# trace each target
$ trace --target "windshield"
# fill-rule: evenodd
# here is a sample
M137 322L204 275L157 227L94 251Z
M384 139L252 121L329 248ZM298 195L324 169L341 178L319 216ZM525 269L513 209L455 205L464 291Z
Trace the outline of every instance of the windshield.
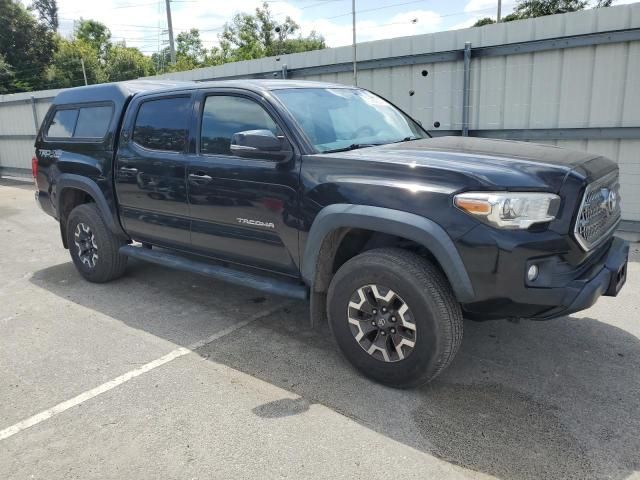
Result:
M273 92L281 101L300 125L310 141L319 152L326 152L424 138L428 136L415 121L381 98L365 90L349 88L297 88L277 90Z

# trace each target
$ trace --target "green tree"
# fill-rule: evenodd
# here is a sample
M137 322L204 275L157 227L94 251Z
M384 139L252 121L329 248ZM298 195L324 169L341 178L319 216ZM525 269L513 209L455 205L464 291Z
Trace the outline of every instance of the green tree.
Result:
M30 11L17 0L0 0L0 54L6 67L13 71L13 75L4 74L0 80L0 88L7 92L28 91L46 87L46 82L45 72L52 58L55 48L54 32L46 25L37 21Z
M5 61L4 56L0 53L0 94L4 94L9 92L8 87L10 85L12 85L14 78L14 73L10 65Z
M153 66L157 72L172 71L183 71L208 66L215 65L219 63L215 58L217 49L212 49L211 53L204 47L201 39L199 30L194 28L187 32L181 32L176 37L176 65L171 65L170 51L169 47L165 47L162 51L152 54L151 58Z
M94 47L85 41L77 38L70 40L59 38L57 49L52 62L47 72L47 79L51 88L64 88L84 85L82 62L84 63L88 84L92 84L101 83L107 81L107 75Z
M496 23L497 22L493 19L489 17L485 17L478 20L473 24L473 27L477 27L487 25Z
M326 48L325 40L320 34L313 32L306 36L299 35L299 25L288 16L282 21L276 21L267 3L263 3L262 7L257 8L254 14L240 13L235 15L231 21L225 24L223 31L218 36L220 45L209 49L205 48L201 39L199 30L195 29L178 34L176 38L176 65L171 65L169 47L165 48L161 51L152 55L152 62L157 72L172 71L180 71L237 61L254 59L283 54L301 52Z
M513 12L511 14L507 15L501 19L501 22L509 22L513 21L518 20L521 18L517 13Z
M59 25L57 0L34 0L31 8L37 12L40 20L43 23L52 31L57 31Z
M537 17L583 10L588 4L588 0L520 0L514 8L514 12L518 19L532 18Z
M293 53L326 48L324 38L315 32L305 37L299 34L300 26L288 16L281 22L276 21L266 1L262 6L256 9L255 15L241 13L234 16L231 22L225 24L223 32L219 36L220 44L219 53L223 61L230 61L247 60L289 53Z
M125 45L117 44L110 47L106 62L105 71L108 80L113 82L134 79L150 75L154 73L153 64L151 58L144 55L137 48L127 47Z
M103 23L93 20L85 20L81 18L75 25L74 32L74 37L79 40L84 42L92 47L97 53L101 61L105 61L111 44L111 32Z
M182 32L177 35L176 40L176 57L182 57L189 60L193 65L200 65L205 61L207 52L203 45L202 41L200 37L199 29L193 28L188 32Z

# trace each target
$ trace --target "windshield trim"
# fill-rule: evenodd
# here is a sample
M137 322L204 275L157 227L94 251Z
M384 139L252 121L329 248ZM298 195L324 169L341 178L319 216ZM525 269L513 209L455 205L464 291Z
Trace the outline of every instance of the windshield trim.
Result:
M393 107L411 122L419 130L425 134L429 138L433 138L432 134L416 120L395 104L384 97L368 89L346 85L342 86L328 86L324 87L312 86L306 87L299 86L293 87L285 87L271 90L271 96L283 109L294 124L295 128L307 144L312 150L312 154L324 154L333 152L320 150L309 138L307 134L301 126L296 118L277 93L284 91L291 91L303 89L312 90L329 90L334 89L357 90L365 91L381 99ZM365 148L372 146L378 146L401 142L405 140L397 140L373 145L367 144ZM339 151L345 151L343 148Z

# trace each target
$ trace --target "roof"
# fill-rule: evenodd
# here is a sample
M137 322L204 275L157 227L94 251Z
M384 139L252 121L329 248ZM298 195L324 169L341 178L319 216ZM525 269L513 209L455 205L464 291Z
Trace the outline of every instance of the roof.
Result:
M124 103L128 98L137 93L145 91L170 89L174 89L183 86L195 85L195 82L186 82L154 80L135 80L122 82L108 83L64 89L55 98L53 104L63 104L106 101L112 101L118 105Z
M217 80L197 83L198 86L213 87L218 87L241 88L249 90L259 91L298 88L354 88L342 84L323 82L299 80L265 79L236 79L234 80Z
M236 88L259 92L289 88L352 88L344 85L322 82L295 80L261 79L239 79L235 80L227 80L200 82L188 81L156 80L137 80L77 87L64 90L57 95L53 104L66 104L90 102L112 101L121 108L128 98L138 93L170 91L178 89L193 89L213 87Z

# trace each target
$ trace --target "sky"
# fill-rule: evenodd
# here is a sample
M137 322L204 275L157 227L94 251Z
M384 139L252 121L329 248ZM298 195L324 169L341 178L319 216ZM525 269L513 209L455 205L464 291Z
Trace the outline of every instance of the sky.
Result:
M497 0L356 0L357 38L359 42L464 28L469 27L479 18L496 15ZM111 31L113 41L125 41L128 46L135 46L147 54L156 52L168 43L165 0L58 0L61 33L67 37L72 33L74 21L80 18L96 20L106 24ZM352 36L351 0L269 0L269 6L277 19L283 19L288 15L300 24L302 33L307 34L313 30L323 35L329 48L351 44ZM229 21L235 13L243 12L252 13L263 3L259 0L172 0L171 5L174 34L194 28L199 28L205 47L210 48L218 44L218 36L225 22ZM511 12L516 0L503 0L503 16ZM630 3L638 0L616 0L613 4Z

